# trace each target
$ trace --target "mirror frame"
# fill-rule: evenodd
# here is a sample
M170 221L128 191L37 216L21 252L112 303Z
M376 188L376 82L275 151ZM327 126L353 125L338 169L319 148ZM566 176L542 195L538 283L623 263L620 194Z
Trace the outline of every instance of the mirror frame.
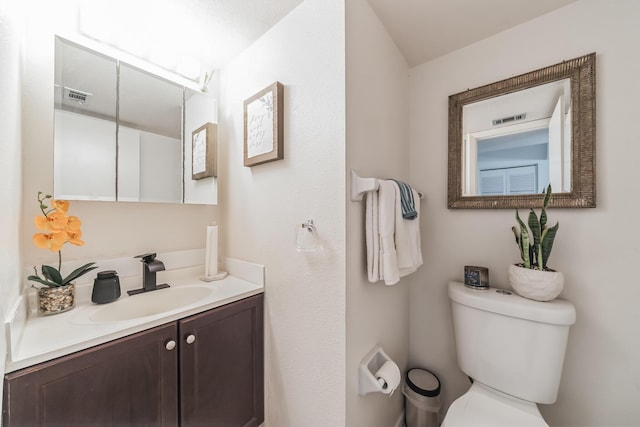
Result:
M572 156L571 191L567 193L554 193L549 206L567 208L588 208L596 206L595 168L596 103L596 93L595 52L586 55L490 84L449 96L448 163L448 208L524 208L541 207L544 194L484 196L462 196L462 159L463 107L468 104L526 89L559 80L569 78L571 87L572 119Z

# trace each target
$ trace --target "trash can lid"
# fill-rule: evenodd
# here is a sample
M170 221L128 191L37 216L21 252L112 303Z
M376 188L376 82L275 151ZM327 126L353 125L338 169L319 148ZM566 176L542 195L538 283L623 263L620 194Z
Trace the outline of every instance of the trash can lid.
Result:
M423 396L432 397L438 396L441 388L439 379L432 373L426 370L418 368L414 368L407 371L406 376L406 382L410 389Z

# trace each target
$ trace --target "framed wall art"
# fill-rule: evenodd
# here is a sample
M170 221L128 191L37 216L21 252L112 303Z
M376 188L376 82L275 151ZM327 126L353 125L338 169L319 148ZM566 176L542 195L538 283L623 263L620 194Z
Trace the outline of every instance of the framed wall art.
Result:
M276 82L244 101L244 165L249 167L272 161L284 159L283 142L283 84Z
M212 123L207 123L192 132L192 179L197 180L209 177L217 177L216 158L217 134L217 125Z

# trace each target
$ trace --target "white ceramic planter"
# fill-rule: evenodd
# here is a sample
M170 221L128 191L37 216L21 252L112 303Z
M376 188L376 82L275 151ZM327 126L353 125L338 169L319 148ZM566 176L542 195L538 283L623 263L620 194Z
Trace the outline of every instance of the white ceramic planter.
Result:
M524 268L516 265L510 265L508 272L510 283L515 292L519 295L526 298L538 301L550 301L556 298L562 292L564 284L564 277L561 272L536 270Z

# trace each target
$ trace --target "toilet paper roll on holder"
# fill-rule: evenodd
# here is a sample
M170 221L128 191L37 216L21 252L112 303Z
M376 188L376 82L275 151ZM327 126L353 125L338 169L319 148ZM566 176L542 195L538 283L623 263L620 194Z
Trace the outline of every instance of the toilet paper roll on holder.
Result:
M365 395L374 392L379 392L391 395L399 385L400 377L400 372L398 367L380 346L375 346L362 360L359 365L359 395ZM395 369L395 377L389 380L393 383L388 383L382 378L377 378L376 375L388 361Z

